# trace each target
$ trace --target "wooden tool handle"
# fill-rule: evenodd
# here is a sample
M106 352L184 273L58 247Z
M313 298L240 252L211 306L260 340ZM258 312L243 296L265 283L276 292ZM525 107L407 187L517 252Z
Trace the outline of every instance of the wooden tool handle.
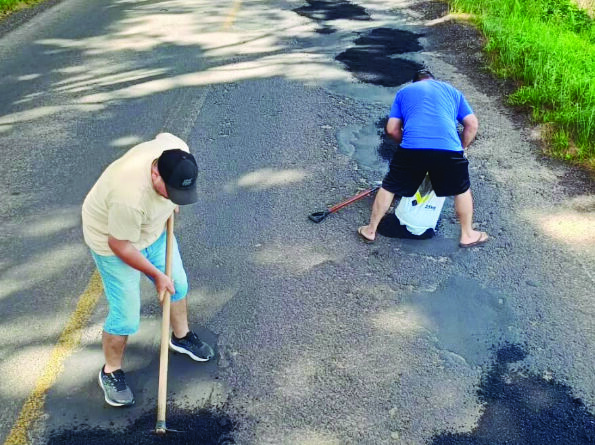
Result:
M352 197L347 200L335 205L327 210L329 213L333 213L347 206L352 203L365 197L373 193L379 189L379 186L376 186L369 189L367 189L359 193Z
M162 297L162 322L161 337L160 360L159 371L158 396L156 433L161 434L166 433L166 420L167 383L168 365L168 356L170 329L170 309L171 295L168 291L164 291ZM172 274L172 257L174 214L172 213L167 222L166 260L165 273L171 280Z

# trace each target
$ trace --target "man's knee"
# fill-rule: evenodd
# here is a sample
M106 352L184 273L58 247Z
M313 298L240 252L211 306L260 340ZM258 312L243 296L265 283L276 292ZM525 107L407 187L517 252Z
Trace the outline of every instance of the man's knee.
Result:
M186 276L182 278L174 279L175 294L171 296L171 301L173 302L181 300L186 297L189 288L188 283Z
M116 314L110 311L104 325L104 331L109 334L122 336L131 335L138 331L140 323L140 313Z
M454 196L455 199L460 198L458 199L464 198L462 199L467 198L471 196L471 191L470 187L468 187L462 192L454 195Z

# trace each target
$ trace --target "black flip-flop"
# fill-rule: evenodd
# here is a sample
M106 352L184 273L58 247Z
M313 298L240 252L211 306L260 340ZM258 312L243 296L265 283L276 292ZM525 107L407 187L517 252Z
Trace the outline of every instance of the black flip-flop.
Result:
M489 239L489 235L485 232L481 232L479 237L477 241L470 243L465 244L463 243L459 243L459 247L462 248L478 247L484 245ZM483 240L482 238L485 234L485 238Z
M368 244L370 244L374 242L375 240L370 239L365 236L361 231L362 227L360 227L357 229L357 233L361 239L363 241Z

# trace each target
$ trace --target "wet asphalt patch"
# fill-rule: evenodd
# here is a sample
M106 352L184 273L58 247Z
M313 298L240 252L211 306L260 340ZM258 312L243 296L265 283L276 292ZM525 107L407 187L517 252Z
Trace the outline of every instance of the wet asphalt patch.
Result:
M493 344L503 342L512 342L517 339L516 334L511 327L515 325L514 313L508 302L508 298L494 289L486 288L477 280L464 275L452 275L438 287L403 296L400 308L405 319L411 318L425 331L434 333L439 348L449 356L458 357L470 366L482 366L493 358L490 349ZM444 255L444 247L434 240L431 242L413 241L406 247L404 239L399 247L405 252L438 256Z
M514 344L506 344L497 351L496 360L482 380L478 393L479 398L484 404L483 412L476 428L471 433L457 433L447 432L434 437L430 445L544 445L548 444L565 445L580 445L595 444L595 416L589 412L581 400L573 396L571 388L550 378L535 375L525 370L511 370L511 364L523 360L527 354L521 346Z
M190 409L168 406L167 427L178 431L169 431L163 435L155 435L156 412L152 411L143 415L124 429L116 429L112 430L84 425L80 425L71 430L51 432L47 445L131 445L158 444L185 445L231 445L236 443L233 438L234 422L222 412L204 409ZM122 408L122 417L127 415L126 408Z
M388 170L388 166L399 145L386 135L385 129L388 118L387 116L364 126L348 126L340 129L336 136L340 152L353 159L361 169L366 171L370 181L376 181L382 179Z
M389 28L376 28L355 40L355 47L350 48L336 56L335 59L345 64L347 68L356 78L365 83L389 87L395 87L409 82L417 71L424 68L424 65L395 55L417 52L423 49L418 40L423 35L407 31Z

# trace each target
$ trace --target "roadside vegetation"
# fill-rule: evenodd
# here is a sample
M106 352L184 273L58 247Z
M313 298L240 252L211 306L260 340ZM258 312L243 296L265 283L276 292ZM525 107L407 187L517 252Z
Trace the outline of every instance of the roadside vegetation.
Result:
M23 8L42 1L43 0L0 0L0 17L4 16L10 13Z
M489 56L490 67L497 75L513 79L519 87L509 98L510 103L529 110L534 121L543 125L543 134L551 155L595 169L595 19L595 0L448 0L454 13L471 13L487 40L486 51ZM39 2L40 0L0 0L0 16Z
M572 0L450 0L451 10L460 13L471 13L487 41L485 49L489 57L490 67L497 75L513 79L519 87L509 98L510 103L529 110L534 121L543 124L543 134L552 156L595 169L595 25L592 17L594 0L582 0L582 9Z

